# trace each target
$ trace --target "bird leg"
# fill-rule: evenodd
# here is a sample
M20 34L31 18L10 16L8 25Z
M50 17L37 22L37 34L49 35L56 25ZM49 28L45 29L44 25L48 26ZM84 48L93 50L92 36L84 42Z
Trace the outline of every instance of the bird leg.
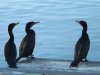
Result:
M86 57L84 61L83 59L82 62L87 62L88 61Z
M84 61L87 62L88 61L86 57Z
M31 54L30 58L31 56L31 59L35 59L34 55Z

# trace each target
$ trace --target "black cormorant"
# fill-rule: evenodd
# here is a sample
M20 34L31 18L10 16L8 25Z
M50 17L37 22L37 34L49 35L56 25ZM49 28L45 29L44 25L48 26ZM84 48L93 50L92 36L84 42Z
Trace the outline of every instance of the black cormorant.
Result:
M8 30L8 31L10 38L6 44L4 50L5 59L7 62L10 68L16 68L17 67L16 64L12 64L15 62L17 54L15 42L14 44L14 37L12 31L14 27L18 24L20 23L11 23L10 25L9 23Z
M16 64L21 58L26 57L27 57L31 56L33 59L33 55L32 54L34 50L35 44L35 31L31 29L30 28L34 25L40 22L35 22L31 21L32 22L28 22L26 25L25 32L26 30L26 35L22 41L20 45L19 52L19 56L16 60Z
M87 25L88 24L84 21L75 21L78 22L83 28L82 35L81 36L77 42L75 47L74 58L74 59L70 65L70 67L77 67L80 62L84 60L82 59L86 59L83 61L89 61L87 60L87 56L90 46L90 41L89 37L87 33L87 28L88 30Z

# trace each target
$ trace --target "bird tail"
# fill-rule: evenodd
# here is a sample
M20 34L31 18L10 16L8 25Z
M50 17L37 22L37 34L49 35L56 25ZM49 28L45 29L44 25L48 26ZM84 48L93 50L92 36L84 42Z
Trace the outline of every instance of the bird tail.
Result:
M82 61L78 60L73 60L69 67L78 67L78 64Z
M18 57L15 62L16 63L22 58L20 57Z

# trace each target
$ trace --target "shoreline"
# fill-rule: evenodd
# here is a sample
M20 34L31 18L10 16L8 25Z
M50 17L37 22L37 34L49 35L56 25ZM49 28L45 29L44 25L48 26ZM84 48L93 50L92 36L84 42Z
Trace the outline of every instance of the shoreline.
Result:
M50 59L41 58L37 58L33 60L27 59L23 59L19 61L17 65L18 67L17 69L9 68L8 67L4 68L0 68L0 74L11 74L9 75L18 74L22 74L20 75L25 74L40 75L44 74L45 75L82 75L80 74L89 75L100 75L100 62L98 61L90 61L86 63L83 62L79 64L79 67L75 68L69 68L69 64L71 63L71 60L66 60Z

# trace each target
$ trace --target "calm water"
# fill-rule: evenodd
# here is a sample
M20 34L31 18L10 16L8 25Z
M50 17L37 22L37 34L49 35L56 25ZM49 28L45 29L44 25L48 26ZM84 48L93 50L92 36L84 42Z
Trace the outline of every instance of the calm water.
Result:
M36 32L36 45L35 49L34 54L36 57L48 58L57 59L67 59L65 60L71 59L71 60L73 59L73 55L74 49L76 42L79 38L81 35L81 33L82 29L80 25L75 22L75 20L86 20L88 24L88 33L90 37L91 42L91 46L88 57L89 60L100 61L100 49L99 51L100 43L100 24L99 26L100 20L100 0L0 0L0 40L1 40L0 43L0 66L5 67L3 66L7 66L7 65L4 58L4 48L5 44L9 38L7 30L8 24L12 22L20 22L20 24L14 28L15 41L17 48L17 52L21 41L25 35L25 30L24 32L25 24L29 21L40 21L40 23L33 27L31 28L34 29Z

